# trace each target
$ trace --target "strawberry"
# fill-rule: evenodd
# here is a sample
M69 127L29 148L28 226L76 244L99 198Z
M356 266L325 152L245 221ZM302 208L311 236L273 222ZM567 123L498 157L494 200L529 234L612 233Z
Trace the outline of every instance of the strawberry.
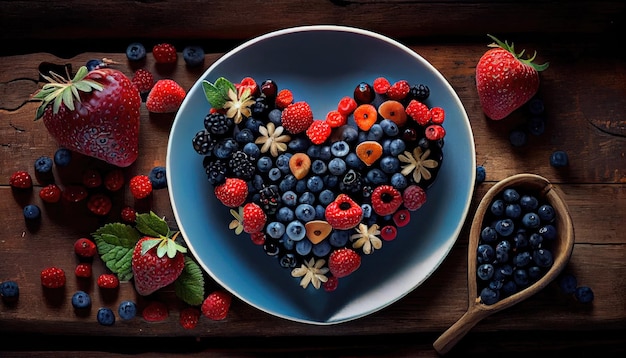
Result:
M55 184L49 184L41 189L39 193L39 196L44 202L49 203L56 203L60 201L61 195L61 189Z
M212 320L221 320L225 319L228 313L232 300L232 296L227 292L223 290L218 290L211 293L206 297L201 306L202 314L206 317Z
M186 91L175 81L170 79L161 79L155 83L150 91L146 100L146 107L150 112L157 113L171 113L177 111L182 103L186 95Z
M341 278L349 275L355 271L360 267L361 262L361 258L359 254L353 250L349 248L344 248L333 251L329 257L328 266L330 271L332 275L338 278Z
M99 288L113 289L117 288L119 285L119 280L117 276L113 274L102 274L98 277L97 282L97 284Z
M314 120L311 124L306 130L306 134L313 144L320 144L324 143L331 133L332 129L330 125L326 121L322 120Z
M142 311L142 316L146 321L151 322L158 322L163 321L169 317L169 313L167 305L163 302L159 301L151 301Z
M130 191L134 198L139 199L143 199L149 196L152 192L152 185L150 180L147 175L137 175L130 179L129 186Z
M40 275L41 283L44 287L49 288L59 288L64 286L66 282L66 276L64 271L60 268L52 266L54 267L49 267L42 270Z
M85 278L90 278L92 275L92 264L87 262L81 262L83 263L78 263L75 268L75 273L76 277Z
M166 43L161 43L154 46L152 50L153 56L157 64L167 64L176 63L177 59L177 53L175 48L172 44Z
M145 69L139 69L135 71L135 72L131 80L132 84L137 88L140 93L146 93L150 91L155 83L153 74L149 71Z
M112 202L111 198L106 195L102 193L95 193L89 197L87 204L88 209L94 214L99 216L103 216L107 215L110 211L112 207Z
M233 208L240 206L244 203L248 195L248 187L246 181L238 178L226 178L225 182L215 187L214 192L217 199L221 201L223 205Z
M73 79L68 81L56 74L51 74L51 77L45 77L50 83L45 84L32 98L43 101L36 112L36 120L42 119L48 131L61 146L88 156L97 158L120 167L127 167L135 161L138 155L138 140L141 98L137 90L122 72L109 68L98 69L88 72L84 65L77 72Z
M179 322L181 326L185 329L194 329L198 324L201 313L199 309L195 307L186 307L180 311L179 318Z
M477 90L482 109L486 116L493 120L501 120L530 100L537 93L539 86L539 73L548 67L548 63L539 65L532 62L536 56L536 52L531 58L523 59L524 49L519 53L515 53L513 43L502 42L493 36L488 35L495 43L488 46L493 48L485 52L478 62L476 69L476 82Z
M286 130L293 134L297 134L305 131L313 121L313 114L309 104L303 101L299 101L291 104L284 109L281 115L282 125Z
M75 241L74 246L74 250L75 254L82 258L91 258L95 256L97 252L97 248L96 244L92 241L86 238L80 238Z
M134 248L131 261L131 265L134 277L135 288L138 293L143 296L149 295L159 289L172 283L179 277L183 270L185 265L184 260L184 254L187 250L181 246L172 238L162 236L162 238L144 237L137 242Z
M32 178L30 174L28 172L24 171L15 171L11 176L9 182L11 187L21 189L28 189L32 187Z
M408 95L410 91L410 87L409 83L405 80L401 80L396 82L390 86L386 93L389 98L390 99L399 101L403 99Z
M246 204L243 209L243 213L242 222L244 232L252 234L261 231L265 225L267 217L265 213L261 207L255 203L250 202Z

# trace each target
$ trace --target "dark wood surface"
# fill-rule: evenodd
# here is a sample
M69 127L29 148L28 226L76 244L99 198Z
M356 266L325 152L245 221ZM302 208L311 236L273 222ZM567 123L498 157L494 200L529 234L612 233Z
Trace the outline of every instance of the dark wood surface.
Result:
M626 211L626 56L618 32L624 28L626 5L621 1L524 2L454 1L279 1L271 2L179 1L109 1L98 6L86 1L71 1L61 4L39 1L0 1L0 39L7 45L0 49L0 221L0 281L12 279L20 283L20 300L14 305L0 304L0 356L38 356L59 355L122 356L130 352L146 356L178 355L253 356L262 354L309 356L436 356L432 342L467 310L467 226L480 199L495 182L514 174L528 172L545 176L563 191L575 225L576 243L567 271L576 275L580 283L594 288L595 301L587 306L576 302L552 285L526 301L482 320L449 354L454 357L482 353L568 353L575 356L591 352L606 356L619 356L626 350L626 235L622 232ZM76 316L68 300L78 285L71 274L64 292L52 294L43 291L39 281L39 270L53 262L71 273L76 262L71 244L103 224L82 206L45 207L37 196L39 183L31 193L15 194L8 185L10 176L15 170L31 170L36 157L53 154L57 146L40 122L33 122L36 104L27 100L38 88L38 67L42 62L67 63L76 68L92 58L108 57L121 62L116 67L130 76L132 72L123 53L128 43L141 39L147 46L169 39L180 48L188 44L202 44L207 54L204 69L188 70L181 59L173 72L158 72L149 58L146 66L162 78L172 77L188 90L205 68L234 46L250 38L280 28L307 24L340 24L374 30L402 41L438 68L456 90L468 113L476 143L476 161L487 169L487 181L476 188L468 220L450 255L424 284L394 304L363 319L332 326L307 325L276 318L235 300L227 319L216 323L204 319L196 329L187 332L177 323L178 304L172 291L165 290L157 297L171 303L169 320L154 325L138 319L104 328L95 321L95 309L87 316ZM550 68L542 74L540 94L545 101L548 117L546 132L521 149L510 146L508 132L526 119L522 110L496 123L483 116L476 92L474 70L489 41L486 32L514 42L517 49L538 50L539 61L550 61ZM154 165L164 165L171 118L150 116L142 106L141 156L135 164L125 170L127 176L148 172ZM98 294L92 285L93 307L110 306L135 295L131 285L125 282L114 295ZM150 207L176 227L166 189L155 192ZM26 225L20 209L31 201L44 208L43 221L36 228ZM571 165L564 170L549 166L549 154L558 149L567 150ZM100 164L83 157L75 165L81 168ZM128 193L120 194L117 205L134 202ZM97 260L94 275L106 271ZM71 179L80 173L64 173Z

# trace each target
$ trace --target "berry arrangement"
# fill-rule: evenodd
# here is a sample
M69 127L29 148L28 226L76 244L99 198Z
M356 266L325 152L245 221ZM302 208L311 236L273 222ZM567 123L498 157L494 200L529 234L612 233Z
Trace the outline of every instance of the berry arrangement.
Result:
M247 233L255 244L259 245L306 288L310 285L330 291L337 287L337 279L347 276L359 268L362 255L369 255L382 248L384 242L394 240L400 228L409 224L412 215L426 202L426 191L435 181L443 159L444 127L445 112L443 108L427 105L430 91L426 84L411 85L405 79L392 83L384 77L357 84L353 93L337 100L337 107L326 114L324 119L313 113L307 101L298 100L289 88L280 89L272 78L259 83L248 76L235 85L225 78L203 83L206 96L212 108L205 116L202 127L191 140L194 149L202 158L202 165L218 200L230 210L234 218L230 225L236 234Z

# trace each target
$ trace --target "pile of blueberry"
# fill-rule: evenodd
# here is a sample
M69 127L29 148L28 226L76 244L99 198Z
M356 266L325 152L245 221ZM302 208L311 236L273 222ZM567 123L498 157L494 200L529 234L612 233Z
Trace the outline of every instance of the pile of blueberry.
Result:
M555 209L533 193L519 188L509 187L494 198L485 216L477 249L477 273L479 295L481 302L487 305L493 304L531 285L543 276L554 263L552 248L557 236Z

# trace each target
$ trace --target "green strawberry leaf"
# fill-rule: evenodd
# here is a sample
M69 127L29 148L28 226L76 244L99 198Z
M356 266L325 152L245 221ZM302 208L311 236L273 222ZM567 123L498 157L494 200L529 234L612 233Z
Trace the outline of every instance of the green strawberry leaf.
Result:
M216 80L214 84L206 80L202 82L204 92L207 99L210 104L213 108L218 109L222 108L228 99L228 93L229 89L236 90L235 86L225 78L221 77Z
M102 260L111 271L116 274L121 281L127 281L131 279L133 275L131 265L132 253L137 242L140 238L140 234L132 226L120 223L109 223L98 229L92 234Z
M191 258L186 256L185 259L185 266L181 274L174 284L174 287L176 295L185 302L190 305L195 306L202 304L204 297L204 277L201 269L197 263Z
M152 211L149 213L141 213L136 215L136 229L141 233L146 236L155 237L157 238L162 236L169 237L171 233L168 225L166 221L158 216Z

